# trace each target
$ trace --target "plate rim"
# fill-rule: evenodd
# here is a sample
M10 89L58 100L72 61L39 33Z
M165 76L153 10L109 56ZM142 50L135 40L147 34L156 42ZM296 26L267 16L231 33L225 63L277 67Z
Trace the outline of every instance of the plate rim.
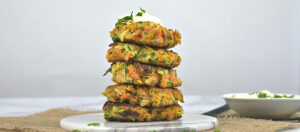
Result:
M194 128L192 127L189 129L196 129L198 132L198 129L200 129L200 131L205 130L207 130L215 128L218 124L219 123L217 118L215 117L210 116L206 115L188 112L187 112L183 114L183 116L189 114L201 116L208 118L213 121L207 122L202 122L205 123L212 125L210 126L206 125L208 126L204 129L202 129L198 128L200 127L198 126ZM91 115L104 116L104 113L102 112L98 112L100 113L93 113L77 115L65 117L60 120L60 127L67 130L75 130L73 129L69 129L63 126L65 125L62 124L67 123L68 125L68 122L64 122L64 120L68 120L69 118L73 118L79 116L77 117ZM105 131L107 130L111 130L111 128L107 127L90 127L91 131L96 131L101 130ZM146 123L148 122L117 122L119 123L134 123L132 124L141 123ZM137 130L137 127L133 127L131 128L127 128L125 129L129 131L136 130ZM159 131L165 128L167 127L164 127L155 127L155 130ZM169 128L175 129L177 128L179 129L184 127L168 127ZM155 122L159 122L157 123L164 122L171 122L169 121L152 121ZM108 121L111 122L116 122L118 121ZM118 129L124 129L122 128L115 128ZM81 129L83 128L79 128L77 129ZM179 120L182 119L181 117ZM172 120L175 121L177 120ZM148 129L150 128L145 128ZM84 128L83 130L85 130Z

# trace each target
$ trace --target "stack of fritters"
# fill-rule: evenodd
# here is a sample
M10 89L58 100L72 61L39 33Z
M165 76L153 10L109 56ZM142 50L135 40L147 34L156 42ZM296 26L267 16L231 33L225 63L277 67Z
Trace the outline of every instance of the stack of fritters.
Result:
M134 22L130 21L126 23L117 24L115 28L110 33L112 39L114 43L110 44L110 48L107 53L106 57L109 62L113 62L109 70L113 75L112 81L114 81L117 85L108 86L103 94L108 100L103 107L104 114L106 120L123 121L150 121L173 120L180 118L183 113L183 109L178 103L179 101L183 103L184 101L181 91L175 87L181 86L182 80L177 77L177 72L171 68L177 67L181 61L181 57L176 53L167 49L175 46L181 43L181 34L176 30L167 29L158 24L151 22Z

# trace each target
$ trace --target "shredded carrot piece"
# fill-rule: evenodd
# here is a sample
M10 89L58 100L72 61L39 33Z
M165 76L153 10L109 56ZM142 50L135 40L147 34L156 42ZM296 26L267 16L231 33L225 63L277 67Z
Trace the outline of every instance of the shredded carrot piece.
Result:
M157 38L161 41L159 42L163 43L162 33L161 30L156 30Z

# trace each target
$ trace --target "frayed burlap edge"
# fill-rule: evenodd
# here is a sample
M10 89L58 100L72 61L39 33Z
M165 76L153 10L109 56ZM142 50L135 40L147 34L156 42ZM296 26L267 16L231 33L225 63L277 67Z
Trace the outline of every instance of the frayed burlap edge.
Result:
M19 117L0 117L0 132L65 132L59 125L60 120L65 117L83 114L94 113L98 113L102 111L78 111L67 108L59 108L57 109L51 109L44 112L37 113L32 115ZM217 117L219 122L218 126L214 129L208 132L214 132L215 130L219 130L222 132L271 132L283 130L285 128L292 128L300 126L299 124L288 122L257 119L244 118L234 117L229 117L226 116L222 117Z

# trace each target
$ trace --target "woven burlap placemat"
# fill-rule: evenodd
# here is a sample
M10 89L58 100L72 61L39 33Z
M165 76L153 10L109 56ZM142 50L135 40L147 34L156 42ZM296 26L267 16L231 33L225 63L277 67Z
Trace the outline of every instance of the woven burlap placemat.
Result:
M88 112L72 110L67 108L60 108L56 109L51 109L47 111L27 116L17 117L0 117L0 132L66 132L60 127L59 123L62 118L75 115L100 112L101 111L88 111ZM257 119L244 118L234 117L228 117L218 117L219 125L214 129L208 131L212 132L216 131L227 132L269 132L280 131L286 128L292 128L300 125L295 123L290 122L278 121L267 120Z
M244 117L244 116L239 114L231 109L224 111L220 113L212 115L215 116L221 117L224 116L239 117ZM280 120L288 120L293 121L293 119L297 119L298 120L293 122L299 122L300 116L300 112L297 112L293 114L288 117L282 118L277 119Z

